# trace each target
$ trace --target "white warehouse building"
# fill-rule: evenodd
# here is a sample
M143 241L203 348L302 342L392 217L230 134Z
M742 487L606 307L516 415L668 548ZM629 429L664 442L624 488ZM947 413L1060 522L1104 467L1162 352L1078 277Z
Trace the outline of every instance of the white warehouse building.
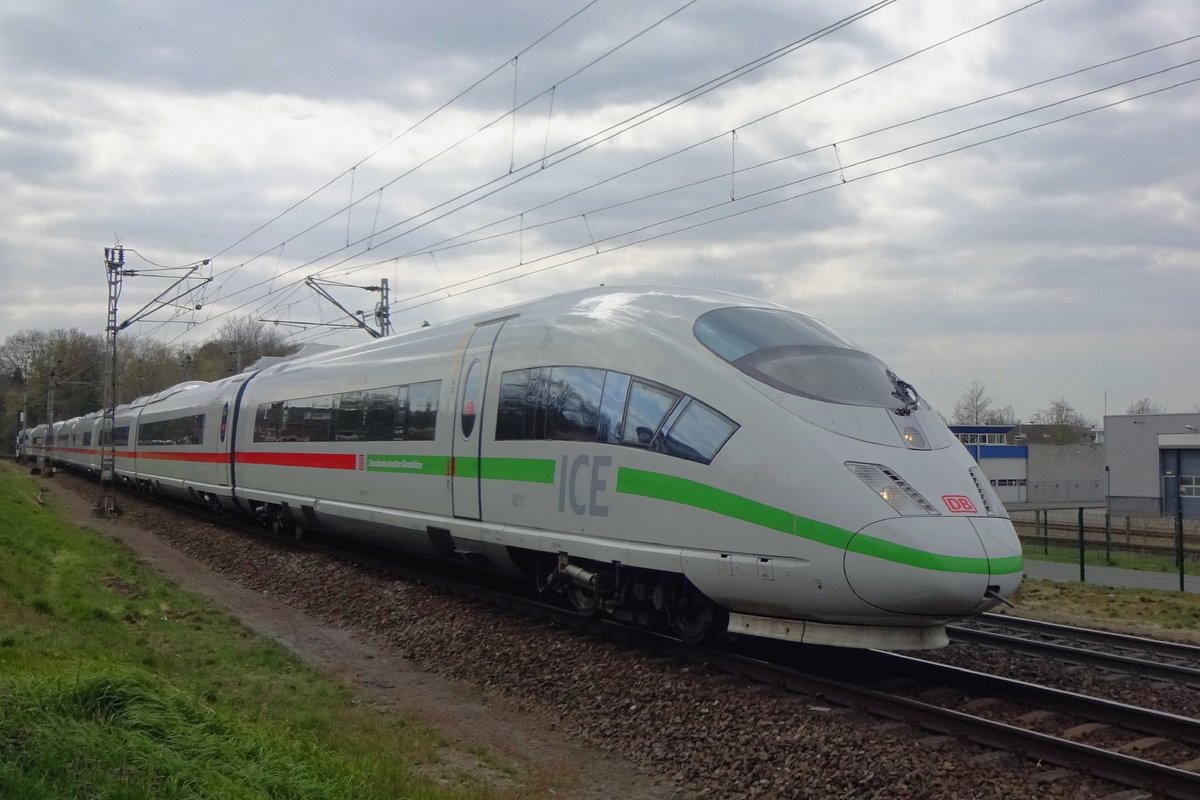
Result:
M1109 508L1112 514L1138 516L1173 516L1181 510L1185 517L1200 517L1200 413L1181 414L1123 415L1104 416L1106 466L1107 474Z

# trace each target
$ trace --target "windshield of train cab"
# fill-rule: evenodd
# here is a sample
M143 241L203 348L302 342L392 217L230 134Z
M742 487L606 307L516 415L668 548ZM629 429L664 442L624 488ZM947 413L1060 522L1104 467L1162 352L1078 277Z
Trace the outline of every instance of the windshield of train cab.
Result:
M797 313L775 309L733 307L713 310L700 316L694 326L695 335L706 347L750 377L791 394L822 401L842 404L891 408L896 406L895 385L884 364L817 320Z

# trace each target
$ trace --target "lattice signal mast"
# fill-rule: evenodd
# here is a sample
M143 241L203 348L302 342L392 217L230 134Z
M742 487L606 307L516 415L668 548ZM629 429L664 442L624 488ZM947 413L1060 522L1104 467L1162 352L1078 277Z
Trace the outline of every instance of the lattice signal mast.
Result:
M175 305L190 293L211 281L211 277L196 277L200 268L211 263L206 259L194 265L175 268L158 268L150 270L132 270L125 267L125 248L121 246L105 248L104 255L108 292L108 313L106 329L106 355L103 405L100 432L100 466L102 494L96 510L102 516L109 516L117 511L112 487L115 479L116 444L114 435L115 425L115 413L118 399L117 338L119 332L163 307ZM118 307L124 277L142 276L164 278L174 277L181 272L185 273L166 289L124 321L118 321ZM197 304L193 310L198 310L202 307Z

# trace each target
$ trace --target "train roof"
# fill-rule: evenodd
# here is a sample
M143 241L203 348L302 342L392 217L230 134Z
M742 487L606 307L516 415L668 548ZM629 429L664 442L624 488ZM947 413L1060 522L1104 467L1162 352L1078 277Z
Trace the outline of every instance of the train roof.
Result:
M612 327L632 328L642 333L676 338L689 335L696 318L710 309L728 307L787 308L776 303L738 294L695 288L655 286L602 286L566 292L456 319L388 337L338 348L306 356L302 353L264 369L263 375L276 374L295 367L321 364L384 349L399 343L410 343L441 336L450 331L469 328L493 320L519 318L522 324L562 324L572 321L582 324L589 320Z

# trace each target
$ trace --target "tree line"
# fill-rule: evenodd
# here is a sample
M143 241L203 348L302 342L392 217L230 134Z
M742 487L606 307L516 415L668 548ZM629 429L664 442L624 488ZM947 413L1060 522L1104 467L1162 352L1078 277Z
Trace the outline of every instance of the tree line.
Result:
M976 379L967 387L954 406L952 420L954 424L971 425L1017 425L1023 423L1016 416L1011 405L1000 407L981 381ZM1088 438L1095 424L1075 409L1065 397L1052 400L1046 407L1035 412L1029 423L1046 427L1048 442L1054 444L1073 444ZM1132 415L1161 414L1166 412L1165 407L1146 398L1142 398L1129 405L1126 413Z
M54 420L68 419L100 409L103 404L106 354L105 337L73 329L23 330L8 337L0 346L0 421L6 434L16 434L19 411L26 410L26 428L47 421L49 388L53 386ZM263 356L284 356L296 350L277 329L249 317L235 317L225 322L216 334L199 345L170 345L145 337L119 335L117 342L117 403L123 403L188 380L212 381L234 374Z

